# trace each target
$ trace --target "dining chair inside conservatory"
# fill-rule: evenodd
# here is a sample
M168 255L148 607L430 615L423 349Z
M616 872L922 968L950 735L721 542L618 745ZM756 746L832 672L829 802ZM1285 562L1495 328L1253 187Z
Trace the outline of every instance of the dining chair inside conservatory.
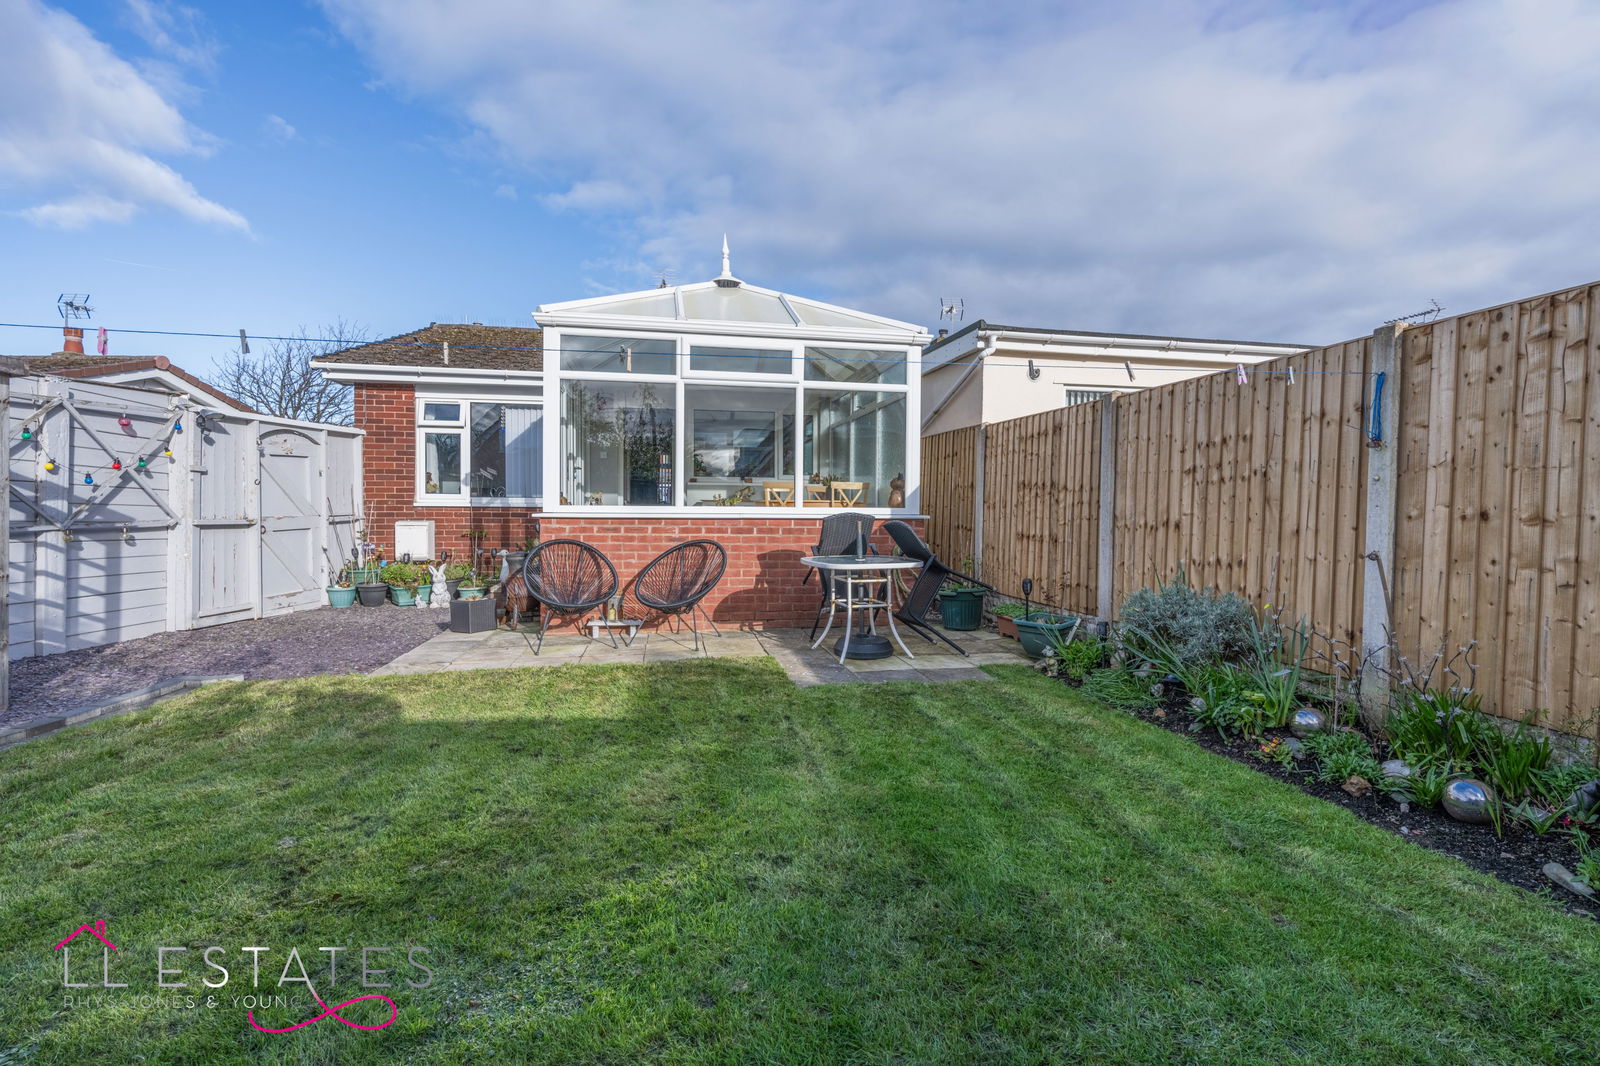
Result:
M699 652L701 644L696 615L703 617L717 636L721 635L710 615L703 608L702 601L717 585L726 570L726 551L719 543L709 540L693 540L673 546L659 555L640 571L633 583L634 597L640 604L665 616L677 618L680 624L686 615L694 636L694 649Z
M831 483L829 501L832 506L863 506L865 502L866 482L849 482L835 481Z
M953 570L943 564L929 546L908 523L891 519L882 526L903 556L923 562L923 566L910 590L905 594L894 616L931 643L937 638L964 656L970 654L942 632L928 624L927 616L936 601L940 588L951 577L993 592L993 587L970 576Z
M764 504L768 506L788 506L793 503L794 495L794 484L790 481L763 481L763 490Z
M821 483L808 482L804 486L804 506L827 506L829 502L828 497L828 485Z
M577 540L561 538L544 541L531 550L523 563L522 576L528 592L541 606L541 622L534 654L539 654L545 634L556 617L574 617L580 624L583 617L609 601L617 593L619 582L615 567L605 555L593 546ZM614 631L606 627L613 646L617 646Z

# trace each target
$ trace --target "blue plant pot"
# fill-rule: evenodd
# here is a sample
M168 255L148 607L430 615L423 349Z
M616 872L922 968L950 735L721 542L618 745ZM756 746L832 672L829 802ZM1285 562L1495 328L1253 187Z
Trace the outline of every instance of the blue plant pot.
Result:
M1077 622L1074 616L1039 612L1025 618L1019 618L1016 622L1020 642L1025 652L1032 658L1041 658L1053 648L1057 637L1064 637Z

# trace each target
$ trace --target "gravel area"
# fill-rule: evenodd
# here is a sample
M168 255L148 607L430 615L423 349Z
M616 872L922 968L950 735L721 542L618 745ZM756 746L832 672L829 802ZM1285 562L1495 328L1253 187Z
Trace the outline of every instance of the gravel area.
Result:
M0 714L0 725L15 725L69 711L184 675L242 674L253 680L369 672L410 650L449 627L447 609L379 608L324 608L184 632L164 633L111 645L13 661L10 668L11 708Z

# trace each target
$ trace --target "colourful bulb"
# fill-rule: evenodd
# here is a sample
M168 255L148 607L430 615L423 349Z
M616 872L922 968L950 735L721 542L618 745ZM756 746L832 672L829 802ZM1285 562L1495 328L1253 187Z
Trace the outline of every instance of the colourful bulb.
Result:
M183 427L181 422L174 422L174 430L177 432L183 432Z
M23 429L21 432L21 439L26 440L32 439L32 432L28 429Z
M94 480L92 476L93 475L85 474L82 482L86 485L90 485L94 484Z
M168 448L163 450L163 455L168 458L172 457L172 452L170 448Z
M118 425L121 427L126 428L131 425L131 420L128 416L124 415L118 419Z
M137 461L137 468L142 469L147 468L147 459L141 456Z
M116 470L122 470L122 465L119 459L114 459L111 465L111 469Z
M44 463L44 469L48 472L56 470L56 464L53 459L49 459Z

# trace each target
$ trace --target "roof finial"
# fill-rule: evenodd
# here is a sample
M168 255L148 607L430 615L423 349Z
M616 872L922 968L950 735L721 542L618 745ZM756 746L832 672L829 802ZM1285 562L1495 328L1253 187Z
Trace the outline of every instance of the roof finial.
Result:
M740 285L740 281L731 274L730 253L726 234L724 232L722 246L722 272L715 280L719 287L736 287Z

